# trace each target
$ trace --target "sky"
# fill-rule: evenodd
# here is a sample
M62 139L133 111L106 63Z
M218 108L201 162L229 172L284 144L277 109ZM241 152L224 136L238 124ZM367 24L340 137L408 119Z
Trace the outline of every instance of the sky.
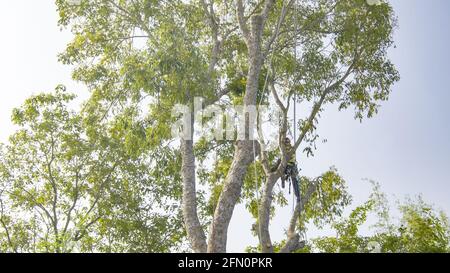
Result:
M450 53L449 49L450 35L450 0L390 0L399 19L399 28L395 34L396 48L391 49L390 56L401 75L401 81L395 85L389 100L383 104L377 116L362 123L353 119L352 110L340 112L330 107L322 116L318 133L329 141L319 146L315 157L307 159L299 157L303 175L315 177L335 166L346 180L355 205L364 202L370 194L371 186L365 179L370 179L380 183L382 190L394 199L421 194L425 200L450 214L450 87ZM62 51L71 37L67 31L61 31L57 25L58 16L53 0L16 0L0 2L0 32L2 36L0 43L0 141L4 142L15 129L10 121L11 111L32 94L51 91L60 83L65 84L69 91L77 93L81 101L89 95L84 86L71 80L71 67L58 63L57 53ZM243 207L237 206L229 230L228 251L242 252L246 246L257 243L248 230L253 222ZM279 208L277 217L273 220L271 228L273 240L278 241L284 239L283 228L287 227L291 212L291 208ZM310 235L319 235L326 231L312 230Z

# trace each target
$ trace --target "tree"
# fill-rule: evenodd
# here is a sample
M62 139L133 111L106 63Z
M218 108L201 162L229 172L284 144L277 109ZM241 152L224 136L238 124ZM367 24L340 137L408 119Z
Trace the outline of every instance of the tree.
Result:
M149 154L134 156L131 147L123 138L132 139L133 130L123 128L127 121L119 117L111 124L91 123L88 116L68 109L68 104L74 99L74 95L68 93L63 86L58 86L55 92L50 94L40 94L27 99L22 107L15 109L12 118L14 123L19 126L19 130L10 137L9 144L2 146L0 165L0 252L91 252L95 251L132 252L166 251L179 246L183 237L175 200L179 194L178 186L170 187L164 183L164 177L159 177L159 183L152 183L152 177L157 177L157 172L149 173L146 167L149 162L154 162ZM164 160L162 148L159 160ZM161 241L165 236L171 239ZM133 118L129 112L127 118ZM164 203L160 196L164 194Z
M446 253L450 251L450 228L448 218L443 211L436 210L433 206L428 204L419 196L415 200L409 199L399 204L398 208L401 215L399 221L393 222L392 218L389 214L389 205L388 200L385 195L379 191L379 187L377 184L373 193L370 199L364 204L353 210L348 218L334 222L333 225L337 235L336 237L324 237L314 239L309 248L317 251L330 253L349 252L363 252L367 253L371 252L390 253ZM366 224L368 215L374 213L378 216L378 222L373 227L375 230L374 234L369 236L363 236L359 233L362 225Z
M392 86L400 77L387 56L387 51L393 43L392 36L396 23L392 7L384 2L379 5L370 5L364 0L314 0L302 1L288 0L234 1L194 0L190 1L120 0L82 0L78 6L63 0L57 0L61 27L71 27L74 38L60 58L63 63L75 65L74 78L87 84L92 91L89 110L94 116L112 118L116 110L128 105L146 114L148 122L143 138L150 142L149 150L172 142L170 126L174 119L170 114L174 105L181 103L193 109L195 96L205 97L205 105L242 104L245 111L262 103L274 105L284 114L278 129L280 141L294 128L300 131L293 150L288 153L282 141L278 152L269 153L260 148L262 140L257 143L249 136L244 140L235 140L232 146L224 142L212 142L198 148L192 140L192 134L180 141L183 215L188 239L194 252L225 252L228 228L235 206L241 199L249 167L254 162L253 147L257 148L258 162L265 181L259 185L260 199L252 202L257 205L257 231L263 253L275 251L268 230L275 186L290 158L296 155L295 151L302 146L309 154L316 139L315 130L321 113L326 105L336 105L339 109L354 108L356 118L371 117L376 113L380 102L387 100ZM214 183L211 203L214 210L211 216L199 203L205 196L198 193L199 157L208 158L217 150L225 152L216 159L227 172ZM300 247L298 219L319 187L318 183L309 183L303 192L303 202L297 204L283 251L291 252ZM293 99L305 108L310 108L310 115L293 126L288 123L288 115ZM277 156L282 159L277 166L274 160ZM205 224L209 224L209 231L205 232Z

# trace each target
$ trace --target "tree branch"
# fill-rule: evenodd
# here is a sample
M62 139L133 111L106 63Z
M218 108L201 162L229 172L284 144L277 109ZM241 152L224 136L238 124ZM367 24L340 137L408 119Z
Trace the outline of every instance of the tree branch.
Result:
M291 218L289 227L288 232L288 237L287 241L283 247L280 251L282 253L290 253L302 248L305 246L304 242L300 242L300 235L296 231L297 222L300 217L303 210L305 206L310 200L313 194L316 190L318 186L316 182L312 182L309 186L306 193L297 204L295 208L294 212Z
M12 242L11 236L8 228L3 218L4 214L4 208L3 201L1 198L2 193L0 193L0 222L5 231L7 238L8 243L13 251L14 253L18 253L17 249Z
M325 100L327 96L347 79L352 73L358 59L357 55L352 63L348 68L345 74L337 81L328 87L323 91L321 96L318 102L316 102L308 119L305 125L302 129L300 135L296 141L294 146L292 150L288 156L289 158L293 156L295 152L301 144L309 131L313 128L313 123Z
M277 22L276 28L267 42L265 46L264 53L266 57L271 50L272 46L276 41L280 33L280 31L281 27L284 22L288 12L293 4L295 0L290 0L287 5L283 5L282 9L281 14Z
M241 32L242 31L244 39L248 46L250 39L250 32L247 25L247 20L245 17L245 8L243 4L242 0L236 0L238 22L240 27Z

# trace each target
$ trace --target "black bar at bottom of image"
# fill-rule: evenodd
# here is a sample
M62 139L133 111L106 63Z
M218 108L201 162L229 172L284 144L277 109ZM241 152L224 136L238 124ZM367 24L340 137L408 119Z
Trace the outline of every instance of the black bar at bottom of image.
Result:
M48 265L60 264L65 268L70 267L71 271L78 270L85 272L96 270L121 272L204 272L301 272L311 267L322 270L335 270L350 271L355 268L360 272L365 272L369 269L387 272L395 268L406 270L417 270L424 267L429 273L432 267L441 268L447 264L450 256L445 254L323 254L0 254L0 264L5 265L9 263L17 269L23 269L22 267L49 269ZM63 268L57 266L53 268Z

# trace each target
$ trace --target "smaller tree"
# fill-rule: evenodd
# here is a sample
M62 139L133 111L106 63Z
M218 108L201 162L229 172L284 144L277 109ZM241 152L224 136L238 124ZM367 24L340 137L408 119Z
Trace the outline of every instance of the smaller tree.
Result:
M374 204L373 200L369 200L364 204L354 209L350 214L348 218L337 222L332 225L336 232L336 237L320 238L313 240L313 246L321 252L334 253L344 252L348 253L365 252L368 246L369 242L368 238L363 237L358 234L361 225L365 223L369 212L373 211Z
M444 212L434 209L432 205L428 204L419 196L414 200L409 199L398 207L402 215L398 225L394 228L390 227L387 232L379 234L375 236L382 246L383 251L387 252L416 253L445 253L450 251L450 227L448 218Z
M14 110L12 120L20 128L1 149L0 172L0 252L85 252L98 251L117 252L140 251L144 252L155 251L164 252L180 244L184 233L180 231L182 225L175 200L180 194L175 185L168 194L164 178L155 184L151 178L153 174L149 174L144 164L152 160L151 155L140 153L133 148L133 143L138 140L136 126L128 126L130 117L113 121L108 124L93 123L88 113L77 113L68 109L68 104L74 99L74 95L67 93L63 86L58 86L55 93L37 95L26 100L22 107ZM161 147L157 159L163 160L174 155L165 153ZM155 238L167 238L163 242Z
M367 252L402 253L445 253L450 251L450 228L448 219L443 211L438 211L424 201L420 196L416 200L409 199L405 202L401 203L398 208L401 216L398 222L393 223L390 214L388 200L385 195L379 191L379 187L377 184L373 193L370 199L364 204L353 210L348 218L339 220L332 225L336 232L336 237L325 237L314 239L311 244L310 248L322 252L334 253L343 252ZM362 225L366 224L369 213L378 216L378 222L373 227L377 229L374 234L370 236L361 236L359 233Z

